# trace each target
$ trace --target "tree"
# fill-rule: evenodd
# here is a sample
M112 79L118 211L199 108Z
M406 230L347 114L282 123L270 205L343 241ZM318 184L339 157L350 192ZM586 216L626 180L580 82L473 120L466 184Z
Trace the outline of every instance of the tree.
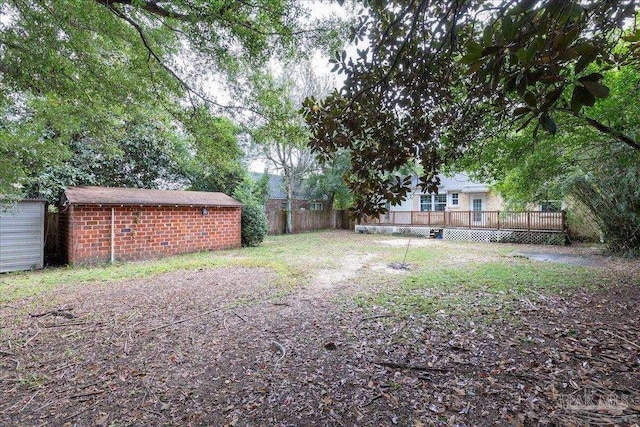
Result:
M607 133L602 133L568 111L557 116L565 124L554 135L544 134L534 137L535 129L534 123L517 132L507 130L489 139L477 141L462 158L458 159L451 167L466 170L479 175L480 179L496 182L496 187L504 197L521 205L536 201L573 199L579 201L581 206L589 211L599 224L607 244L612 251L635 254L640 253L640 191L640 152ZM615 129L623 129L630 135L638 135L640 131L640 106L635 102L637 89L640 84L640 72L634 66L626 66L616 70L602 71L602 82L611 89L612 96L597 102L590 111L590 117Z
M205 110L200 110L198 114L190 121L187 129L191 136L189 143L194 155L183 159L183 170L191 190L222 192L229 194L233 194L237 185L245 179L246 171L242 162L243 154L238 144L239 128L228 119L223 117L213 117Z
M258 114L257 124L249 127L250 134L262 157L269 161L275 170L283 173L287 207L286 233L293 233L293 200L297 189L301 189L303 180L316 169L316 160L307 145L309 134L303 119L298 110L305 96L322 93L328 82L315 76L308 63L297 68L291 65L284 66L287 76L255 75L255 90L252 110Z
M311 98L304 103L304 113L313 133L311 145L322 159L332 158L340 149L350 149L354 177L349 184L355 197L356 215L385 212L384 201L398 201L408 195L410 182L392 173L417 158L425 171L419 182L426 190L437 191L437 174L443 163L460 157L479 139L487 138L505 127L525 127L530 124L554 134L558 127L555 117L569 115L635 149L640 146L632 136L592 118L584 111L611 93L599 74L589 70L592 63L607 69L622 64L639 65L640 33L634 29L639 5L634 1L610 2L590 1L524 0L517 2L399 0L366 3L351 37L357 48L355 58L341 52L332 59L335 71L344 75L344 87L322 100Z
M44 197L52 203L56 203L67 186L80 185L95 185L115 187L152 188L168 188L180 186L184 180L180 164L187 154L185 142L175 130L168 127L162 121L146 122L133 121L124 124L115 140L105 140L87 135L78 135L69 139L62 148L71 154L65 161L52 161L44 160L44 164L39 167L32 165L30 169L30 175L25 178L26 187L24 192L28 195Z
M151 104L166 111L187 128L192 116L184 112L186 104L196 112L202 106L221 109L227 107L206 90L213 73L224 74L223 84L231 84L248 69L259 68L272 56L285 56L308 41L327 40L336 33L323 28L311 31L317 23L307 19L304 4L290 0L259 0L248 2L197 0L193 1L71 0L0 0L0 110L2 117L3 144L0 150L4 167L0 168L0 193L16 192L41 158L50 163L63 160L72 153L63 149L70 138L78 140L89 135L106 139L127 121L127 115L144 116Z
M348 177L351 169L349 154L345 151L337 155L329 161L321 165L319 170L313 173L306 179L304 184L310 197L318 199L324 196L328 197L328 205L329 209L334 209L344 210L350 208L353 202L353 198L345 181Z

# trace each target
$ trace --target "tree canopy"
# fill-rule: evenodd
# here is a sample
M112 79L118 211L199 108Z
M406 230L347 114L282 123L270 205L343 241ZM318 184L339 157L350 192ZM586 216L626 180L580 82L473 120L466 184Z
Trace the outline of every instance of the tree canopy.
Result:
M519 131L506 130L490 138L478 141L452 167L469 171L486 181L496 183L496 187L505 198L522 206L532 202L541 202L547 200L558 200L579 201L572 204L575 212L585 208L597 222L608 245L615 252L631 253L640 251L639 233L640 225L640 152L619 141L616 137L599 131L575 116L570 112L560 112L558 118L563 124L554 135L542 134L534 139L535 124L531 124ZM625 129L631 136L640 133L640 107L637 103L637 89L640 84L640 72L633 66L624 66L618 69L603 71L602 83L610 88L612 95L595 104L590 110L590 117L615 129Z
M541 2L530 0L494 2L462 1L397 0L368 2L363 6L358 23L352 30L352 40L356 48L354 57L342 51L333 58L334 71L344 76L344 86L322 100L310 98L305 101L303 110L314 133L311 144L322 160L328 160L344 149L350 150L353 175L348 183L355 196L356 215L385 211L384 201L398 201L408 194L410 182L393 172L417 158L424 171L420 183L426 189L437 192L438 174L444 162L451 162L464 154L479 140L491 137L505 128L518 129L532 125L534 138L540 129L553 134L564 124L557 121L568 116L636 150L640 148L636 133L595 120L588 112L598 101L611 95L611 89L604 84L602 71L624 65L638 67L640 56L640 32L636 29L638 6L635 1L614 2L555 0Z
M120 129L136 118L167 122L156 114L170 116L171 125L191 138L199 139L192 129L202 130L203 114L217 115L226 108L233 110L239 106L216 94L222 86L243 82L245 71L261 67L273 56L286 56L313 43L335 41L336 29L313 21L303 4L290 0L260 0L249 2L191 0L187 1L77 0L0 0L0 137L0 194L19 193L32 186L29 180L35 170L46 164L59 163L73 155L72 141L116 141L121 135Z

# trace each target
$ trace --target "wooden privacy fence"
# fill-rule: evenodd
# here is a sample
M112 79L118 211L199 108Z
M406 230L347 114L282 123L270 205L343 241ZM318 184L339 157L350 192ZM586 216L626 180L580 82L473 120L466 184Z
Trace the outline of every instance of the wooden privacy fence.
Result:
M504 230L537 230L546 231L550 230L559 231L565 230L566 217L564 211L554 212L530 211L516 212L504 211L413 211L397 212L392 211L377 218L369 220L368 224L383 224L444 227L459 228L474 228Z
M299 233L317 230L330 229L353 229L356 223L349 219L348 211L338 210L325 211L299 210L293 210L293 233ZM269 234L273 235L284 234L286 222L286 211L282 210L269 210L267 214L269 225Z

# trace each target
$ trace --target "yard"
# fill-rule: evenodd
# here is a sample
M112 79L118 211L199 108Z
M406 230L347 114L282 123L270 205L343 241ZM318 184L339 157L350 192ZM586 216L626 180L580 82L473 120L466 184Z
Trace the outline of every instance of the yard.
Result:
M638 261L606 257L597 246L563 247L466 243L335 231L270 238L259 248L206 253L94 268L56 269L0 276L0 425L140 425L318 426L538 425L636 425L640 423L640 266Z

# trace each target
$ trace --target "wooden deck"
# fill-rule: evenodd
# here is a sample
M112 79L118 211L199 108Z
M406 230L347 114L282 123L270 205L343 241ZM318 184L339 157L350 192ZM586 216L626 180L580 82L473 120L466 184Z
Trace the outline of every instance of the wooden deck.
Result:
M549 231L564 231L566 227L566 216L564 211L553 212L531 211L407 211L403 212L393 211L376 218L368 218L363 224L372 225L417 226L431 227L477 229L504 230Z

